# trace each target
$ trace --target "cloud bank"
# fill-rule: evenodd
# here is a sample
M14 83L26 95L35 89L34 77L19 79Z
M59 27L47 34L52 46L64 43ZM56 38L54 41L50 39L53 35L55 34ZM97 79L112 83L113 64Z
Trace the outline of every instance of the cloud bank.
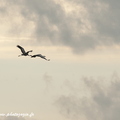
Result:
M119 15L120 1L116 0L115 1L111 0L91 0L93 1L85 0L80 0L82 1L74 0L60 0L59 2L54 0L30 0L32 1L26 0L21 0L17 1L13 0L9 1L10 0L4 0L6 1L1 1L0 11L1 15L5 17L7 15L11 21L11 25L9 29L12 33L22 36L25 33L29 36L34 38L33 42L35 39L37 43L37 44L41 44L41 42L48 43L50 43L54 45L63 45L69 47L76 53L81 53L92 49L92 50L98 47L103 46L118 45L120 42L120 33L119 35L120 30L119 23L120 19Z
M119 94L120 86L120 78L117 76L119 75L113 75L109 80L109 85L105 83L106 79L100 80L101 79L97 80L92 78L83 78L79 81L83 81L85 87L84 88L83 97L78 97L78 93L81 94L83 93L80 90L81 85L75 89L78 91L73 94L65 95L61 95L55 103L55 104L59 109L60 112L67 117L72 120L76 120L74 119L80 120L78 119L87 120L119 120L120 118L120 113L119 115L120 109L120 92ZM87 92L87 96L86 94Z

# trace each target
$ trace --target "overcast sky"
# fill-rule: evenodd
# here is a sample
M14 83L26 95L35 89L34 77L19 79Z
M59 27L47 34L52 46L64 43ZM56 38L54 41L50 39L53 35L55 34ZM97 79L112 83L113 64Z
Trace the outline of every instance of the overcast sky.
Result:
M0 93L1 97L0 106L0 113L4 113L6 114L11 112L16 113L34 113L33 117L18 118L14 117L0 117L0 120L15 120L13 119L22 120L74 120L120 120L120 104L119 95L120 79L119 75L120 69L120 23L119 25L120 17L120 2L116 0L51 0L0 0L0 61L1 65L0 70ZM33 50L32 54L41 54L45 55L49 62L41 58L17 57L22 53L15 45L20 45L24 47L26 51L29 50Z

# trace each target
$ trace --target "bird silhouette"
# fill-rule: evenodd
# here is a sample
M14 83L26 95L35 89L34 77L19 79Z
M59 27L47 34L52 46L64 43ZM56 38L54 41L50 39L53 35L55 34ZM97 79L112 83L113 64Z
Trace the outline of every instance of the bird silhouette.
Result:
M31 55L30 54L31 58L40 57L48 61L50 61L50 59L46 59L46 56L44 56L40 54L35 54L37 55Z
M32 56L28 54L30 53L28 52L30 52L34 51L32 50L26 52L24 48L19 45L16 46L21 50L22 54L17 57L24 56Z

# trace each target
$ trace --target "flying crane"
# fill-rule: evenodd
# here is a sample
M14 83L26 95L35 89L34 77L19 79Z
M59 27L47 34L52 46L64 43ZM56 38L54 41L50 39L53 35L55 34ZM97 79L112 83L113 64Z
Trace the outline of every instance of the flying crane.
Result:
M50 59L46 59L46 56L44 56L40 54L35 54L37 55L31 55L30 54L31 58L40 57L48 61L50 61Z
M28 52L30 52L34 51L32 50L26 52L24 48L19 45L16 46L21 50L22 54L17 57L24 56L32 56L28 54L30 53Z

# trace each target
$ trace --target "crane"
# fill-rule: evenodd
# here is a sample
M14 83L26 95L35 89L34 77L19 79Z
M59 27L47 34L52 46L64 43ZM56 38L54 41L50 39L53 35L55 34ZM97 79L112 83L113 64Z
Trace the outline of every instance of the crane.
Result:
M24 56L32 56L28 54L30 53L28 52L30 52L34 51L32 50L26 52L24 48L19 45L16 46L21 50L22 54L17 57Z
M40 57L48 61L50 61L50 59L46 59L46 56L44 56L40 54L35 54L37 55L31 55L31 58Z

